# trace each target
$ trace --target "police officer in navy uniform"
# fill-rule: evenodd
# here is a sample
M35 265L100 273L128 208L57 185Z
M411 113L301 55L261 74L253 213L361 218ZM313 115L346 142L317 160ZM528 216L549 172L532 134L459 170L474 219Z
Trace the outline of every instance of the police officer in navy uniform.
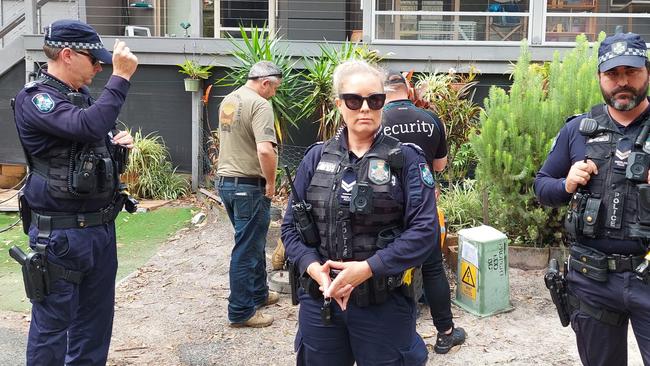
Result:
M96 31L85 23L74 20L58 20L45 28L44 52L48 58L48 66L35 81L27 84L15 98L14 113L20 140L25 151L31 173L24 188L23 211L29 205L31 212L23 220L31 218L29 241L31 248L42 253L49 264L49 280L44 298L32 300L32 314L27 347L27 365L102 365L106 363L112 329L115 280L117 265L115 227L114 218L124 205L125 193L119 190L119 173L124 170L126 149L132 147L133 139L126 131L116 131L116 121L130 86L129 80L137 68L137 58L122 41L116 40L112 56L105 48ZM112 64L112 74L100 96L94 101L87 87L102 68L101 63Z
M565 221L566 234L571 244L567 275L571 325L576 334L578 350L584 365L627 365L627 333L630 320L645 365L650 365L650 286L635 275L635 270L647 252L650 239L650 198L648 170L650 151L650 103L647 96L650 66L647 57L646 43L638 34L628 33L608 37L601 43L598 54L598 78L605 103L594 107L587 113L569 119L558 135L546 161L535 180L535 191L541 203L552 206L559 206L571 202Z
M430 110L419 108L409 99L409 86L404 76L399 71L389 71L385 85L387 96L386 104L383 111L382 131L386 134L394 137L405 143L412 143L422 148L427 162L433 171L442 172L447 164L447 144L444 127L439 118ZM442 261L442 253L438 240L433 244L433 251L422 266L422 285L434 324L438 332L433 350L439 354L447 354L454 346L463 344L467 335L463 328L455 327L451 310L450 291L449 284Z
M422 339L416 332L416 303L409 293L411 268L418 266L428 257L437 238L437 219L433 176L421 150L412 145L401 145L397 139L384 135L380 127L382 109L385 99L382 72L362 61L347 61L336 68L332 79L336 102L344 123L334 138L310 148L298 168L291 203L304 199L311 205L313 221L317 227L318 243L306 243L293 220L294 210L289 203L282 227L282 238L288 257L302 275L300 296L299 327L295 342L298 365L401 365L424 365L427 359L427 350Z

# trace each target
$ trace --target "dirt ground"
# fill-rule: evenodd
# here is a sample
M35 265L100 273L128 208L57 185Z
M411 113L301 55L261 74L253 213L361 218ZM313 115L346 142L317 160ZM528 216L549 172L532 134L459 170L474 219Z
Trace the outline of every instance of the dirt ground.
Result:
M264 310L276 317L273 325L263 329L231 328L227 325L228 270L233 231L226 217L219 209L212 209L202 226L182 230L169 240L147 264L118 284L114 329L108 365L295 365L293 341L297 326L297 306L291 306L289 295L283 295L279 303ZM466 329L468 336L466 343L446 355L436 355L432 349L436 334L427 308L422 307L417 328L430 349L428 365L580 365L573 333L569 328L562 328L542 279L542 271L526 271L510 268L510 295L514 311L485 318L478 318L454 306L455 324ZM0 353L4 353L13 339L20 346L24 347L20 340L16 341L16 334L25 336L30 316L24 313L0 313L0 339L10 339L0 343ZM642 365L636 344L630 334L630 365ZM17 358L16 365L24 364L24 358ZM8 337L2 337L3 332L10 333Z

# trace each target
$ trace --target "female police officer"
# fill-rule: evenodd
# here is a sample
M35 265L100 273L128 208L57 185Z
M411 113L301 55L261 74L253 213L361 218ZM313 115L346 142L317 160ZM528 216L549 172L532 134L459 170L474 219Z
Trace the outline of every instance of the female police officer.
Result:
M380 129L382 108L385 100L382 72L362 61L348 61L338 66L334 72L333 85L337 106L345 123L335 137L308 150L296 173L296 187L292 197L293 204L303 199L312 207L311 213L318 235L300 233L292 218L295 212L289 203L282 228L282 237L288 256L302 275L301 280L299 327L296 337L297 365L303 365L367 365L423 365L427 358L427 349L415 329L416 314L415 302L404 289L403 273L408 269L420 265L427 257L436 240L437 218L432 175L421 151L413 146L402 145L396 140L383 134Z

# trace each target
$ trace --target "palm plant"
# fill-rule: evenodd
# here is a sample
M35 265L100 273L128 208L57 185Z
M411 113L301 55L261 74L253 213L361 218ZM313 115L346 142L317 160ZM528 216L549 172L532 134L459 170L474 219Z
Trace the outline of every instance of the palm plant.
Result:
M319 130L319 138L324 140L333 136L340 125L340 116L338 110L335 106L333 99L332 78L334 70L340 63L350 59L361 59L373 64L378 63L383 59L375 50L371 50L368 46L350 42L344 42L338 50L329 44L321 45L321 56L306 60L305 69L301 83L301 90L306 90L306 96L298 102L301 118L306 118L318 112Z
M271 61L283 71L282 83L275 96L271 100L275 117L275 129L278 137L281 142L289 125L295 125L300 118L292 100L300 99L298 95L300 90L299 80L299 73L293 71L296 61L292 61L286 50L281 48L280 38L277 34L270 34L262 28L252 27L248 31L240 24L240 31L241 39L230 36L228 39L234 48L233 55L240 65L228 69L226 76L215 81L216 86L240 86L246 83L249 70L256 63L260 61Z

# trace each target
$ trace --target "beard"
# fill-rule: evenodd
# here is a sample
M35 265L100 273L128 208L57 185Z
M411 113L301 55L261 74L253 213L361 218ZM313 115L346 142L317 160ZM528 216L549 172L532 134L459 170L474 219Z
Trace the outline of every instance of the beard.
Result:
M609 93L604 90L601 85L601 92L607 105L619 111L630 111L639 105L648 95L649 83L647 80L644 85L640 89L636 89L629 86L618 87ZM622 92L627 92L633 95L631 99L617 99L615 95Z

